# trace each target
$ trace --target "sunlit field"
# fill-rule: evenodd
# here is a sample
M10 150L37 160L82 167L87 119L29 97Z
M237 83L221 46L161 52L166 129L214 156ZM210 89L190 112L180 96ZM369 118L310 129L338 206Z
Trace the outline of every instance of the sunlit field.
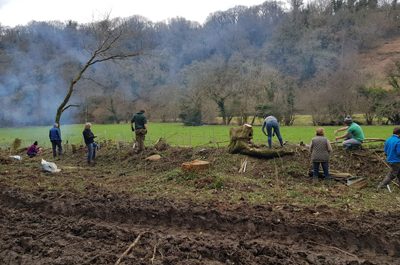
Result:
M152 145L161 137L165 138L169 144L177 146L189 146L193 147L200 146L226 146L229 141L229 129L235 126L211 125L206 125L193 127L185 126L179 123L151 123L147 124L149 129L146 138L146 145ZM7 148L16 137L22 139L22 146L27 146L37 140L40 146L50 146L48 135L50 127L42 126L36 127L6 128L0 128L0 147ZM99 142L106 140L131 142L134 136L130 128L130 124L114 124L110 125L98 124L93 124L92 129ZM298 143L301 141L308 143L314 135L316 127L310 126L281 126L281 131L284 141L291 143ZM63 141L73 144L83 144L82 132L84 125L65 125L61 127ZM386 138L391 135L394 126L363 126L364 131L367 138ZM266 143L267 137L261 133L261 126L254 126L254 142L258 144ZM329 139L334 140L334 130L340 127L332 127L325 127L326 135ZM278 140L274 138L275 144Z

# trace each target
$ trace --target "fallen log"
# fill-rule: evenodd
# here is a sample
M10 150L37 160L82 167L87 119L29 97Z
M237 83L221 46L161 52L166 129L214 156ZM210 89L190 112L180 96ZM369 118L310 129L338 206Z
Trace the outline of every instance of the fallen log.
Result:
M296 152L289 150L283 150L264 149L250 148L248 149L242 149L239 153L253 157L260 158L269 159L281 157L288 155L292 155Z
M365 138L363 142L364 143L380 142L384 142L387 140L380 138ZM343 143L343 141L331 141L330 143L332 144L336 144Z
M291 150L283 149L275 150L277 149L257 148L252 146L254 146L251 142L253 135L253 130L251 125L246 124L238 128L230 128L230 143L228 147L228 152L234 154L238 153L258 158L270 159L280 157L287 155L293 155L295 152Z

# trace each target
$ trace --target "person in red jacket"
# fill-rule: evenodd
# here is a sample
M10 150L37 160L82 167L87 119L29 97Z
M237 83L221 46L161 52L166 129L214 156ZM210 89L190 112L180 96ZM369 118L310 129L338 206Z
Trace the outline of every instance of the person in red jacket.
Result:
M38 147L38 143L36 140L27 150L27 155L31 158L35 156L41 152L41 148Z

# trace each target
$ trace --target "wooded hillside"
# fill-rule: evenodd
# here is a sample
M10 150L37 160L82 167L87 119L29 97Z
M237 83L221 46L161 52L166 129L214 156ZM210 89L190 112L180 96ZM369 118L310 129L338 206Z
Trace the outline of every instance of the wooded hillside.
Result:
M366 123L379 122L400 123L400 21L400 5L396 2L366 0L358 1L326 0L312 1L307 4L300 0L291 0L290 6L277 2L268 2L248 8L241 6L211 14L203 25L180 18L174 18L162 23L154 23L140 16L110 20L106 19L88 24L81 24L71 21L32 22L27 25L12 28L0 26L0 126L52 124L57 109L64 98L70 84L74 83L74 92L69 103L77 106L67 109L60 122L66 123L90 121L102 123L126 122L139 108L145 108L150 120L169 121L181 121L189 125L220 122L228 124L235 118L239 123L250 122L257 116L272 113L288 125L292 124L295 113L312 114L315 124L337 123L345 114L364 113ZM140 51L140 55L122 60L112 59L90 66L76 83L72 82L94 53L106 35L118 29L124 37L110 43L117 54Z

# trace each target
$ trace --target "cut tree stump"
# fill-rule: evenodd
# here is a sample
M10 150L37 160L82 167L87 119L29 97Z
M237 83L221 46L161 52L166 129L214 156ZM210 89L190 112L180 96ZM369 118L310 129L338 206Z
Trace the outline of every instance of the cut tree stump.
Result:
M287 155L293 155L294 151L291 150L279 149L280 150L261 148L256 148L251 146L251 142L253 135L253 129L251 125L246 124L238 128L230 128L230 143L228 147L228 152L234 154L238 153L254 157L268 159L280 157Z
M192 160L194 161L186 162L182 163L182 164L181 168L186 171L190 171L195 172L205 170L209 168L210 166L210 162L201 160Z
M146 158L145 159L145 160L150 161L157 161L161 159L161 156L157 154L153 155L152 155Z

